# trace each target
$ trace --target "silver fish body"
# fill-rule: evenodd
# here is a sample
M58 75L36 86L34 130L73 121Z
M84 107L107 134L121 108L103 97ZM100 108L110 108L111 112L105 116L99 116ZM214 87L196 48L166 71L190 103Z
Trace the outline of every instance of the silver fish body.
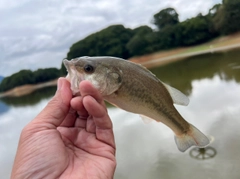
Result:
M188 105L189 101L187 97L179 91L161 82L157 77L144 67L138 64L118 58L112 57L82 57L70 60L64 60L64 64L68 71L67 79L71 82L71 87L74 94L78 93L78 87L81 80L89 80L100 92L105 100L114 105L127 111L143 115L155 120L163 123L173 130L175 134L175 141L180 151L184 151L193 145L203 147L209 144L209 139L195 127L187 122L178 112L174 106L173 103L184 105Z

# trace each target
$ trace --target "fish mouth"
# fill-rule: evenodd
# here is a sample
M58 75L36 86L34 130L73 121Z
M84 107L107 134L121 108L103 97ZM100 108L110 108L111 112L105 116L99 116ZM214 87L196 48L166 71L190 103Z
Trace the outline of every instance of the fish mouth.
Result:
M79 86L80 82L84 80L84 76L76 71L77 70L72 70L72 75L71 73L72 77L70 78L71 82L70 80L71 86L71 88L73 95L80 95Z
M80 73L76 70L75 65L74 66L73 62L69 61L66 59L63 60L64 65L66 68L68 72L67 77L66 75L66 79L70 82L71 86L71 88L73 95L80 95L79 88L79 86L80 82L84 80L85 79L84 74Z

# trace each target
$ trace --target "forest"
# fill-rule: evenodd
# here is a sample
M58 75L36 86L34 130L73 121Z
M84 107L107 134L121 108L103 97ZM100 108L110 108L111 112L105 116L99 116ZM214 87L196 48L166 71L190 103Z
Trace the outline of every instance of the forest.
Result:
M70 60L70 59L82 56L114 56L126 59L135 56L139 56L163 50L200 44L208 41L220 36L231 34L240 31L240 0L223 0L221 4L217 4L210 8L206 15L199 14L196 16L181 22L179 20L179 15L175 9L170 7L159 11L158 13L154 14L151 21L155 28L152 28L146 25L138 27L134 29L127 28L120 24L110 26L98 32L96 32L75 43L71 46L66 58ZM6 91L14 87L25 84L33 84L48 81L64 75L66 74L66 70L62 63L61 69L51 68L38 70L33 72L29 70L22 70L10 76L3 79L0 85L0 92Z
M44 69L39 69L35 71L27 70L22 70L8 77L5 77L2 81L0 85L0 92L3 92L13 88L17 86L20 86L26 84L35 84L39 83L44 82L58 78L60 75L60 70L56 68L48 68Z

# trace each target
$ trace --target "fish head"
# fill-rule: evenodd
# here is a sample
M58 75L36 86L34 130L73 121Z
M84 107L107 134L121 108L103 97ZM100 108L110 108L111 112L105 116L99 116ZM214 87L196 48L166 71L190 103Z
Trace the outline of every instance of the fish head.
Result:
M104 59L100 59L92 57L81 57L73 59L70 61L64 58L63 62L68 72L67 77L66 75L67 80L71 83L71 89L74 95L80 94L79 93L79 83L84 80L90 81L93 85L103 96L107 96L110 95L116 91L117 91L120 86L122 82L122 71L120 70L114 65L104 62Z

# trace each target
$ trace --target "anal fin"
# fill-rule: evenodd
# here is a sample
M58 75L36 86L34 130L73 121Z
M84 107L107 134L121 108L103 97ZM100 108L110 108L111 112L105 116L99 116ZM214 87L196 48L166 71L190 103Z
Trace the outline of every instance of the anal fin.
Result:
M153 119L143 115L140 115L141 118L145 124L148 124L152 122L153 120Z

